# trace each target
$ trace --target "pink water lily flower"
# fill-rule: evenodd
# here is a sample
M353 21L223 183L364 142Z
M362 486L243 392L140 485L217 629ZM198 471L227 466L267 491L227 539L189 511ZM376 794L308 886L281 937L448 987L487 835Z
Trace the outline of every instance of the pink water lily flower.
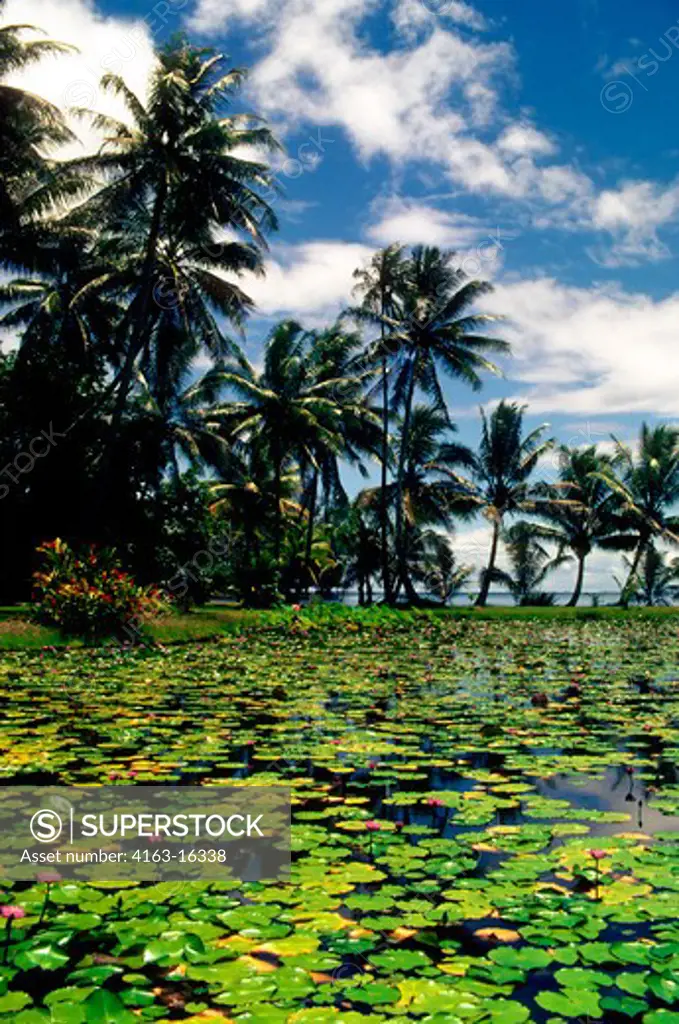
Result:
M589 855L597 861L598 861L603 859L611 855L607 851L600 849L592 849L588 851Z
M432 798L428 798L426 802L428 806L433 807L443 807L444 803L442 799L438 798Z
M38 882L47 884L56 883L62 880L62 876L58 872L47 870L38 873L36 877Z
M20 919L25 917L26 912L22 907L15 905L2 905L0 908L0 913L4 918L13 919Z
M365 829L371 832L378 831L382 828L379 821L374 820L370 820L365 822Z

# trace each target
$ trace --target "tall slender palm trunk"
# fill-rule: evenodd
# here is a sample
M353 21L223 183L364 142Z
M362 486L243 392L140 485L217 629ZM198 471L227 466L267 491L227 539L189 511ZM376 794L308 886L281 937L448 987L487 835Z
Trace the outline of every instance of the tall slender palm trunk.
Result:
M631 568L620 598L619 604L626 607L629 602L629 593L632 582L638 571L642 556L649 542L649 535L645 532L640 533L639 543L636 548Z
M482 579L481 588L475 603L476 607L485 607L488 597L491 581L491 576L495 566L497 555L500 531L500 520L496 519L493 525L493 529L491 545L488 564Z
M318 488L318 469L314 469L313 472L309 501L307 525L305 549L305 565L308 576L306 587L306 592L309 593L310 583L313 578L312 567L312 551Z
M388 542L389 505L387 492L388 472L389 438L389 395L387 358L383 350L382 359L382 446L381 479L380 524L382 574L384 601L392 604L393 596L390 574ZM384 345L384 328L382 324L382 348Z
M126 356L119 378L117 394L111 424L111 431L114 443L118 434L133 376L135 361L145 342L148 328L149 308L152 296L152 282L153 266L155 262L168 189L166 176L163 174L157 190L141 276L139 308L129 341Z
M396 548L398 564L398 586L403 585L409 601L415 603L420 599L409 577L407 561L407 531L405 527L404 490L406 462L416 378L416 365L417 355L412 357L406 396L404 418L401 436L396 493Z
M568 607L576 607L579 601L581 595L584 578L584 574L586 555L578 555L578 568L575 587L571 597L567 604Z
M282 460L279 452L275 452L274 457L274 487L275 509L275 526L274 549L276 568L280 569L282 541L282 512L281 508L282 494Z

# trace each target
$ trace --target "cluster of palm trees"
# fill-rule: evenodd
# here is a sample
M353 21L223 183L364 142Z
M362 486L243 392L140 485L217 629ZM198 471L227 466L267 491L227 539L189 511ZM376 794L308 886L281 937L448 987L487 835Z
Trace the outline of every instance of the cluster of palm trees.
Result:
M0 514L14 525L1 531L4 598L21 596L36 545L50 536L115 545L139 577L158 580L216 530L228 533L231 547L219 580L250 603L355 585L361 601L418 602L425 596L446 600L471 579L473 569L457 563L451 539L455 523L484 515L493 536L476 601L483 606L494 582L508 585L518 602L536 601L547 572L574 557L577 564L572 604L580 599L587 556L597 547L631 552L622 598L658 601L675 578L658 545L679 541L679 521L671 513L679 494L679 434L670 427L644 428L637 453L618 445L610 456L591 448L559 451L558 481L535 480L541 461L555 445L544 429L524 431L525 407L503 401L482 418L478 451L459 444L444 391L446 377L479 391L485 375L501 372L492 360L509 352L498 318L479 311L490 284L466 278L453 253L426 246L388 246L355 273L355 303L325 330L309 330L289 319L271 328L259 366L242 352L242 327L255 306L242 286L243 275L263 273L268 234L277 224L270 203L274 179L263 155L279 146L260 119L230 111L246 72L228 67L223 56L178 38L159 51L147 98L142 102L117 75L105 75L101 84L125 102L125 121L81 110L104 139L97 154L61 161L58 148L72 138L64 112L8 83L9 74L64 49L19 26L0 27L0 327L16 341L16 349L0 357L0 455L2 479ZM64 438L45 459L19 460L48 423ZM371 465L379 467L379 482L350 499L344 484L347 466L368 477ZM512 572L497 568L501 543L505 545Z

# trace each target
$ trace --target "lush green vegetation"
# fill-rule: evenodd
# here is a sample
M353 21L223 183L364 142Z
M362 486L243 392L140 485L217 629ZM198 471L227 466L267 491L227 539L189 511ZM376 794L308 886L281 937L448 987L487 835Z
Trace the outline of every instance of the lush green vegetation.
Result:
M675 598L679 568L662 549L678 537L679 433L670 427L644 428L637 453L618 444L614 456L562 449L552 481L537 479L538 463L555 444L544 428L526 432L523 407L505 402L483 418L478 451L459 444L443 391L450 381L477 391L509 350L501 318L482 311L491 284L466 277L454 253L427 246L389 246L355 273L355 305L327 329L308 330L294 321L274 325L256 366L243 355L243 331L254 308L243 275L264 272L267 238L276 228L275 162L281 147L261 120L240 110L239 93L246 71L230 68L224 57L177 37L159 52L147 97L136 97L116 74L101 81L126 107L125 121L81 110L103 139L100 151L69 161L58 156L73 134L66 113L8 83L9 75L43 58L57 60L63 48L26 27L4 26L0 32L0 328L16 345L0 357L0 599L29 600L38 546L60 538L81 554L93 544L112 549L140 586L163 585L170 600L184 606L221 591L259 607L352 585L366 604L380 591L387 602L419 602L422 593L443 602L471 578L474 566L459 564L451 538L455 523L482 514L492 526L492 543L479 579L478 606L485 605L491 584L508 585L518 604L547 603L544 581L554 567L573 560L573 605L581 595L587 558L596 547L630 553L620 583L621 601L663 604ZM372 462L380 482L351 499L342 481L348 463L367 473ZM503 542L512 556L511 574L497 569Z
M2 764L6 783L144 784L287 784L293 791L293 871L290 883L249 883L236 895L220 883L94 885L46 880L3 887L2 904L9 923L6 962L0 966L0 1019L17 1024L210 1020L323 1024L364 1021L487 1022L639 1021L670 1024L679 1017L679 829L676 729L679 643L674 615L601 611L599 619L577 617L578 609L517 609L511 622L433 612L322 610L313 615L281 611L233 624L234 633L212 642L152 649L112 647L4 654L0 670Z
M263 272L268 237L275 228L277 142L261 121L238 108L243 71L180 38L161 50L147 97L136 97L115 74L102 83L126 104L124 123L83 111L105 139L99 152L70 162L57 157L71 135L63 112L8 84L9 74L62 49L24 27L0 26L0 329L16 343L0 357L0 596L11 605L0 610L0 767L7 784L289 784L293 797L293 879L232 888L226 883L90 885L47 876L3 888L0 1020L18 1024L233 1020L249 1024L351 1024L394 1021L557 1024L583 1019L668 1024L679 1020L679 783L676 742L678 642L675 610L679 563L664 550L679 540L679 430L643 426L638 447L560 449L545 427L526 429L526 408L504 401L482 416L478 448L461 445L443 392L451 381L478 391L508 350L500 319L482 311L490 284L466 278L453 253L426 246L389 246L356 272L355 305L323 330L288 321L273 326L260 362L245 358L242 333L254 308L243 275ZM420 610L425 599L443 604L474 576L455 554L454 527L483 515L493 533L473 608ZM620 608L578 609L588 557L596 548L621 552ZM570 560L574 572L570 608L550 608L549 573ZM282 603L356 587L364 609ZM343 485L347 464L366 474L379 470L379 484L349 497ZM509 587L516 609L484 608L493 584ZM217 592L236 598L231 608L205 604ZM555 454L553 479L539 479L548 453ZM168 615L149 618L162 599Z

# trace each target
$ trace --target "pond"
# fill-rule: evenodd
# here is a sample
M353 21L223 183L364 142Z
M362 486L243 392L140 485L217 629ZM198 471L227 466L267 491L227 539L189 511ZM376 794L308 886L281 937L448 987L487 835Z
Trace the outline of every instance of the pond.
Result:
M2 904L21 907L26 915L13 921L6 961L0 968L0 1022L227 1021L315 1024L389 1021L456 1022L679 1021L679 632L672 618L575 621L474 621L422 614L360 620L347 614L326 626L300 616L213 642L148 650L105 649L4 655L0 664L0 766L5 784L287 784L293 791L293 865L291 882L246 883L236 893L223 883L99 885L69 882L4 885Z

